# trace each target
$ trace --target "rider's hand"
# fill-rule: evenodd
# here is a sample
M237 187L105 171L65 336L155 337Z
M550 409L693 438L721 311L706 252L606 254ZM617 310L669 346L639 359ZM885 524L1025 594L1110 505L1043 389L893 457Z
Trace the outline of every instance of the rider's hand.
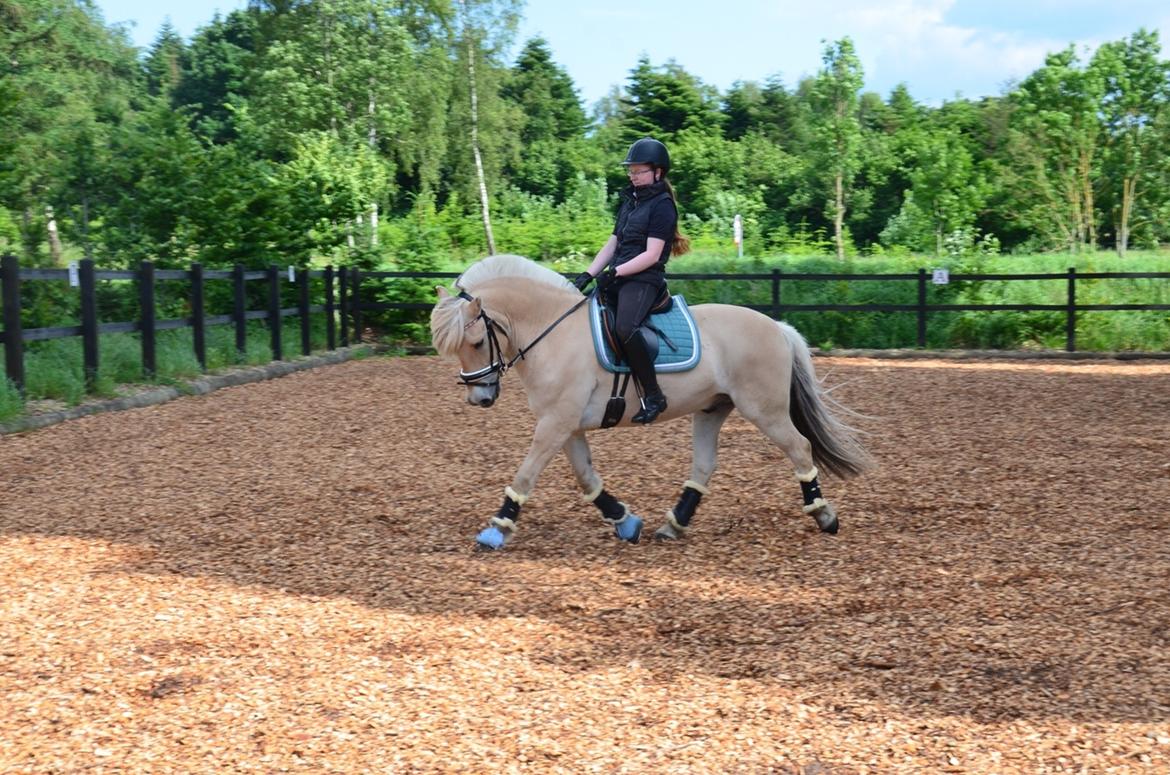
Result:
M599 293L604 293L613 283L617 277L615 268L611 265L606 267L597 277L597 285Z
M577 289L583 292L594 279L592 275L587 272L582 272L575 278L573 282Z

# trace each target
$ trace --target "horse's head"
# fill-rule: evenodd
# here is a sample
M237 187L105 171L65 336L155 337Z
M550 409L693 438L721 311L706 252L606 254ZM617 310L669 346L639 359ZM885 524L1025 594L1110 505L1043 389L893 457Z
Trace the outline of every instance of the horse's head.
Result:
M459 381L467 387L467 403L487 408L493 405L500 393L500 380L507 368L499 341L500 334L507 337L507 332L483 310L481 299L462 292L457 296L451 296L444 287L436 287L439 299L431 314L432 343L441 355L458 358L460 364Z

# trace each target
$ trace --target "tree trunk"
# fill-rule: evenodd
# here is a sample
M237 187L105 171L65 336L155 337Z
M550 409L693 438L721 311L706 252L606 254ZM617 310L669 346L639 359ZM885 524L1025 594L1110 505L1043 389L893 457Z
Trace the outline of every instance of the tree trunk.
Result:
M63 253L53 208L52 206L45 206L45 213L47 221L46 227L48 234L48 238L52 262L52 266L62 266Z
M834 222L836 249L838 260L844 261L845 255L845 250L843 234L843 225L845 212L844 199L844 190L843 175L839 170L835 176L834 184L835 186L835 213Z
M486 241L489 255L496 253L490 218L490 210L486 183L478 137L478 101L475 68L475 51L468 21L466 4L465 0L460 0L464 21L463 28L467 51L469 85L471 109L471 142L478 180L481 209Z
M1132 214L1136 198L1137 179L1136 175L1123 178L1122 193L1122 200L1117 223L1116 248L1119 257L1125 258L1127 253L1131 224Z

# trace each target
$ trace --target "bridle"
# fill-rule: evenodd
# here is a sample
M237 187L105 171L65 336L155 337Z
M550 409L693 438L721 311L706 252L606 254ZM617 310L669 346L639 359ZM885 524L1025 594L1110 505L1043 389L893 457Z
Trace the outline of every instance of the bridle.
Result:
M497 327L510 342L509 334L489 316L481 303L479 315L464 325L464 331L481 319L484 323L489 353L489 362L487 366L471 372L459 371L459 380L465 387L480 386L494 388L498 396L500 381L504 375L517 361L522 359L548 334L559 324L588 301L591 296L585 296L551 324L526 347L520 347L515 355L505 363L497 332ZM476 299L461 288L458 297L470 302ZM493 374L496 379L492 382L486 382Z

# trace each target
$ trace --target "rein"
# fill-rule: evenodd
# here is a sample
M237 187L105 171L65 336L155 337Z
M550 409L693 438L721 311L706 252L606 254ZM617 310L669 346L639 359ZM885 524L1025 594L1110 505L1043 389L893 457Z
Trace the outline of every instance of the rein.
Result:
M496 374L496 380L487 386L498 385L502 377L517 361L522 359L546 336L562 322L588 301L591 296L585 296L560 316L547 327L527 346L518 348L517 354L505 363L496 332L497 324L488 314L481 303L479 315L467 324L465 328L481 318L484 322L489 348L489 365L481 369L471 372L459 371L459 380L466 386L478 384L491 375ZM461 288L458 297L468 301L474 301L473 297ZM505 337L510 338L505 331Z

